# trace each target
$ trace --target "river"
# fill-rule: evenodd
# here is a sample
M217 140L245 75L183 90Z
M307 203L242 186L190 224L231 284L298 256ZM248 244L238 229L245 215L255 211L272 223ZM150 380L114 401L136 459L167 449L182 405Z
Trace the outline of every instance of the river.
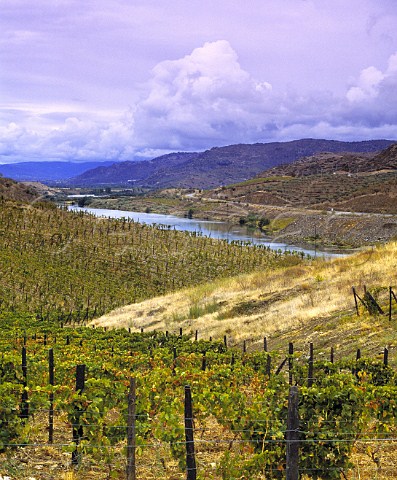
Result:
M311 256L329 258L345 256L346 252L343 253L319 248L315 249L279 242L264 235L257 229L253 229L245 226L240 226L218 221L210 221L184 218L171 215L106 209L98 209L73 206L67 208L72 211L84 211L99 217L112 218L129 218L136 222L172 229L191 232L195 232L201 235L216 239L222 239L230 242L233 241L250 242L252 244L267 246L274 250L279 250L283 251L290 250L298 251Z

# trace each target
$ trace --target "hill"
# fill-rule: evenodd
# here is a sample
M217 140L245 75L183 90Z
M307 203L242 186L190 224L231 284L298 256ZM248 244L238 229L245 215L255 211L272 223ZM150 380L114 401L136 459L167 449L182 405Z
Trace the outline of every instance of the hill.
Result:
M298 263L301 259L294 255L280 255L262 248L245 248L189 233L153 227L124 219L107 220L55 207L54 203L34 202L27 204L3 201L0 210L0 270L2 274L0 289L1 306L3 310L31 312L41 317L87 319L128 303L222 276L227 276L258 268L262 270L282 265L286 262ZM85 283L76 288L83 277Z
M335 152L374 152L385 148L394 142L386 140L378 140L358 142L344 142L329 140L303 139L289 142L281 142L233 145L222 147L217 147L198 153L175 153L159 157L149 161L118 163L106 168L94 169L72 179L70 183L77 186L83 186L103 184L144 186L157 189L171 187L194 188L212 188L222 185L243 181L253 177L263 170L279 165L292 162L301 157L324 151Z
M40 193L38 189L33 185L28 185L21 183L19 183L11 179L7 178L0 177L0 197L2 201L9 200L28 203L38 199L40 197Z
M368 153L364 154L350 153L337 154L333 153L320 153L310 156L302 158L290 164L278 166L261 173L257 176L292 176L296 177L300 176L349 173L351 174L387 171L393 171L397 170L397 144L393 144L379 153Z
M92 169L98 165L107 166L111 165L114 162L63 162L57 161L39 162L23 162L12 164L0 164L0 173L3 175L18 181L32 181L53 182L62 181L71 177L82 174L86 170Z
M158 172L162 172L166 169L172 170L196 157L198 153L180 153L180 152L161 156L152 160L142 161L130 161L114 163L110 166L99 166L71 179L70 178L69 184L80 186L105 185L123 185L127 184L140 186L145 184L149 178ZM156 185L156 180L153 180L152 184ZM168 175L164 172L163 175Z
M272 168L263 172L256 178L227 187L213 190L208 196L213 199L225 199L236 202L276 206L310 208L320 210L339 210L343 211L397 214L397 143L378 153L355 154L349 153L341 154L323 153L305 157L293 163Z
M357 347L365 349L366 355L377 355L385 345L391 345L394 353L397 338L395 329L396 315L393 322L389 322L387 315L370 316L360 304L360 317L357 317L351 288L353 284L362 297L365 284L388 312L389 286L395 284L395 273L397 266L397 242L392 243L332 261L319 260L268 272L258 272L221 280L123 307L92 321L97 326L120 328L143 329L147 331L161 330L193 332L198 329L200 339L211 338L221 339L227 334L229 344L241 347L246 340L249 350L261 350L263 343L263 336L267 336L271 350L283 348L292 340L299 351L307 351L309 342L314 342L317 351L325 354L332 345L339 358L354 354Z

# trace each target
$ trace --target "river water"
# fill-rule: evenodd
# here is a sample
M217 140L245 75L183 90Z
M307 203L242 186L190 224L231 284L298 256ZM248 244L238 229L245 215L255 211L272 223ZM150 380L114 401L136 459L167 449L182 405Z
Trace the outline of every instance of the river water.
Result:
M319 248L313 249L279 242L264 235L257 229L253 229L245 226L234 225L223 222L184 218L171 215L106 209L97 209L73 206L68 206L69 210L74 211L84 211L99 217L112 218L129 218L136 222L157 226L162 228L166 228L197 233L201 235L216 239L222 239L230 242L235 241L248 242L252 244L267 246L274 250L282 250L280 251L292 250L316 257L322 257L327 258L345 256L347 252L343 253Z

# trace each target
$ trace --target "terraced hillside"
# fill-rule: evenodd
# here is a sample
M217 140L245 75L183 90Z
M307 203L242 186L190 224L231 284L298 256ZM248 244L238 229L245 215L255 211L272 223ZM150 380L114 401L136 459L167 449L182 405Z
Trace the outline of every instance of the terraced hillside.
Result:
M339 210L358 212L385 213L397 213L397 171L393 172L388 172L361 174L331 174L296 177L275 177L259 178L252 181L222 189L218 189L210 193L209 197L228 200L232 199L238 202L266 205L272 205L302 207L308 207L321 210L333 208Z
M306 157L291 164L274 168L266 171L259 177L249 181L213 190L208 194L206 198L230 200L243 203L284 206L305 207L321 210L327 210L331 209L356 212L382 213L397 214L397 145L393 145L387 149L376 155L367 154L363 155L345 154L346 155L323 154Z

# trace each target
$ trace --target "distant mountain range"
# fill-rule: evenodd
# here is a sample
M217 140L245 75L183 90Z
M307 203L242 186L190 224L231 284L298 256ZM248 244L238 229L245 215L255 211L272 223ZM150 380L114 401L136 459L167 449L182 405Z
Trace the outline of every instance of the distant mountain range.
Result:
M130 161L114 163L110 166L102 166L89 170L74 178L70 179L70 184L77 186L112 185L123 185L156 187L158 175L166 177L163 180L166 184L168 175L173 178L173 172L180 172L185 170L185 165L189 165L200 153L171 153L171 154L160 156L152 160L142 161Z
M261 144L241 144L222 147L216 147L203 152L189 153L174 153L162 156L149 161L115 163L107 167L97 167L71 179L70 183L77 186L112 185L127 185L154 188L180 187L187 188L211 188L243 181L256 176L265 169L284 164L288 164L302 157L321 152L331 152L335 153L350 152L361 153L376 152L386 148L394 142L387 140L379 140L356 142L344 142L328 140L304 139L288 142L280 142Z
M241 144L212 148L203 152L178 152L143 161L108 162L28 162L0 165L0 174L18 181L38 181L49 184L57 183L67 186L134 186L154 188L182 187L187 188L213 188L243 181L254 177L264 170L281 165L288 164L302 157L310 156L321 152L344 153L348 152L361 153L377 152L384 149L394 142L387 140L376 140L356 142L345 142L329 140L303 139L287 142Z
M86 171L94 168L100 165L109 166L115 163L110 161L102 162L79 162L43 161L41 162L23 162L12 164L0 164L0 173L5 177L11 178L18 181L30 181L53 182L62 181L79 175Z

